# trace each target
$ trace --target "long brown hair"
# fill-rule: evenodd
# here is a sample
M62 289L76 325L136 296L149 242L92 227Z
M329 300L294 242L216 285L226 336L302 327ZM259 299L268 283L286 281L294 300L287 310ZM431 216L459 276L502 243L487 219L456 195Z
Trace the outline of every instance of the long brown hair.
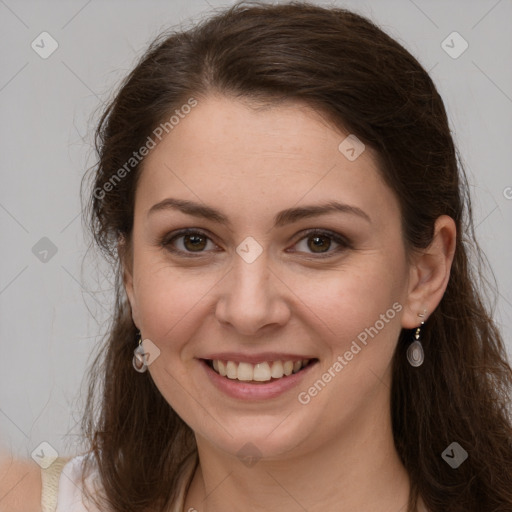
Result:
M272 104L281 100L296 100L313 106L342 131L351 133L376 150L382 175L394 191L400 203L405 244L408 250L427 247L432 239L435 219L444 214L454 218L457 229L456 252L447 289L437 309L429 316L422 338L426 359L421 368L412 368L404 357L412 331L401 331L394 356L391 398L393 432L397 451L412 480L408 511L416 510L419 495L431 512L512 511L512 429L511 408L512 373L501 336L491 317L486 295L495 289L481 276L486 264L475 240L470 201L465 174L451 135L444 104L427 72L408 51L366 18L341 8L324 8L306 3L274 4L240 3L203 21L185 31L164 34L153 42L103 113L96 132L96 147L99 159L86 191L87 222L95 242L111 264L116 277L114 314L104 343L88 373L89 391L82 426L89 451L96 457L107 502L114 512L164 510L174 501L184 458L196 450L194 434L165 400L148 374L136 375L131 362L138 335L123 288L122 265L130 266L135 187L144 161L127 163L158 126L191 98L199 100L214 92L236 99L256 99ZM468 459L455 470L440 455L454 441L467 451Z

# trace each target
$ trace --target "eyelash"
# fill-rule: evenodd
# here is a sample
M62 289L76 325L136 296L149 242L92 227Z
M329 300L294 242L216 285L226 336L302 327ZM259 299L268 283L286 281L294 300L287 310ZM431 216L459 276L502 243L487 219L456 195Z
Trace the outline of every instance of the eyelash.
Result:
M324 253L307 253L317 259L331 257L345 249L349 249L353 247L346 238L331 231L314 228L302 232L303 236L294 243L295 245L304 240L316 235L328 238L335 242L339 247ZM174 248L172 244L174 241L187 235L199 235L205 237L214 244L213 240L203 230L188 228L173 233L169 236L164 237L160 242L160 245L167 250L179 256L191 258L203 257L206 251L198 251L197 253L184 251ZM292 251L296 253L301 251Z

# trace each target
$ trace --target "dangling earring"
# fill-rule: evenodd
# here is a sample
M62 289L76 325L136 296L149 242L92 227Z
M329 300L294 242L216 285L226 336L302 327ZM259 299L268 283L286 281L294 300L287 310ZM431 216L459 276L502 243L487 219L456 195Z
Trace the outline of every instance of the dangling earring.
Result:
M146 363L146 357L142 343L142 339L140 335L140 330L139 333L139 340L137 348L134 350L134 354L132 362L134 368L137 372L142 373L146 372L148 367Z
M417 328L414 336L415 340L411 343L407 350L407 358L410 365L414 367L418 367L422 365L424 361L424 351L420 339L420 332L421 328L424 324L424 321L422 319L421 325ZM423 314L418 314L419 318L424 318L426 314L426 310L424 310Z

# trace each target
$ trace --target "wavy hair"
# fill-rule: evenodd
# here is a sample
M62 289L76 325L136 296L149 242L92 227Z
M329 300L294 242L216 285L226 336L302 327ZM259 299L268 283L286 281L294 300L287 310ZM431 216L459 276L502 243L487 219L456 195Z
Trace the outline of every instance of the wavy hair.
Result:
M138 335L123 286L123 265L130 266L135 191L144 160L126 169L134 151L144 145L155 128L192 97L199 99L219 93L235 100L253 99L273 105L284 99L303 102L318 110L333 124L376 150L380 172L399 200L405 245L408 251L427 247L432 239L435 220L442 215L453 217L457 228L456 251L446 292L425 326L422 340L427 357L421 368L411 368L404 355L411 338L411 330L401 330L393 360L391 411L395 447L412 480L408 511L416 511L420 495L430 512L503 512L512 510L512 427L511 408L512 373L501 336L492 318L495 283L482 277L487 265L475 239L468 185L461 160L453 141L444 105L430 76L407 50L367 18L342 8L325 8L304 2L275 5L249 2L217 12L185 30L164 33L151 44L102 113L95 139L98 162L81 182L87 225L94 242L111 265L115 276L115 304L106 338L88 372L88 392L82 427L89 451L96 458L107 505L115 512L165 511L175 499L185 458L197 450L193 433L161 395L149 374L135 375L131 362ZM455 440L470 454L467 460L454 471L440 455Z

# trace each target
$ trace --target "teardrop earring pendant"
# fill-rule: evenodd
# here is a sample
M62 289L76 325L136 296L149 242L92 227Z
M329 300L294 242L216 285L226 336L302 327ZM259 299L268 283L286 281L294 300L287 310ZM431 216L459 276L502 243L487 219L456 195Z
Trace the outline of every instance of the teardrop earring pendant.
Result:
M407 350L407 358L410 365L414 367L418 367L422 365L424 361L424 352L423 347L420 340L420 334L421 328L424 324L424 321L422 321L420 326L416 330L414 336L414 340L409 346ZM420 314L417 316L423 317L425 316L425 312L424 314Z
M147 371L148 366L146 362L146 355L144 351L144 348L142 344L142 338L140 338L139 343L137 347L134 351L134 355L132 361L133 366L136 371L140 373L143 373Z

